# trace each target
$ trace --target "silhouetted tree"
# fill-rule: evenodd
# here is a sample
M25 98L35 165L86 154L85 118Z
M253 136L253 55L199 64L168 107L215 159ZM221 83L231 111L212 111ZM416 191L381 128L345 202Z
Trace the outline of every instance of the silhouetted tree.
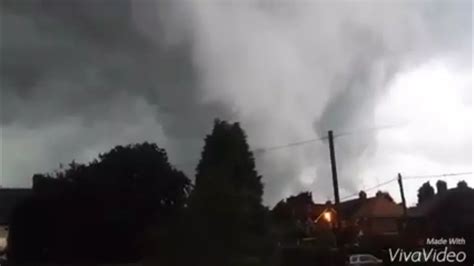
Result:
M175 169L170 165L165 151L150 143L132 145L118 146L106 153L100 154L98 159L86 165L72 162L67 169L44 175L38 174L33 176L34 197L14 212L9 238L9 259L14 261L51 262L103 261L108 262L137 260L141 255L142 239L146 228L152 225L167 226L174 223L177 215L184 206L190 187L190 181L183 173ZM35 241L42 241L39 246Z
M260 256L263 248L262 243L266 233L265 218L266 212L262 204L263 186L261 179L255 168L254 157L248 146L245 134L239 124L216 120L211 134L206 137L201 159L197 167L196 184L191 198L190 207L192 214L193 226L196 230L194 236L203 243L198 248L199 263L207 265L228 265L239 264L242 259Z
M436 184L437 192L439 194L446 192L448 190L447 188L447 184L446 182L442 180L438 180Z
M272 234L277 241L288 241L292 242L307 235L308 231L307 225L308 219L311 219L311 212L313 204L312 193L310 192L300 192L299 194L290 196L287 198L278 202L272 210Z
M305 192L301 192L294 196L291 196L287 198L287 202L297 202L307 204L314 204L312 196L312 192L308 191L303 191Z
M297 222L295 221L305 222L309 217L309 208L314 204L311 192L300 192L299 194L291 196L279 202L272 210L273 216L276 222L282 222L292 220L290 221Z
M292 213L290 208L286 202L285 200L280 200L274 207L271 212L272 212L272 216L273 220L274 221L278 223L290 221L292 218Z
M429 181L428 181L421 186L418 191L418 204L421 204L426 201L432 198L435 194L434 188L430 185Z
M304 192L301 192L298 194L294 196L291 196L286 199L286 202L291 205L296 205L294 206L303 205L314 204L312 197L312 193L308 191Z

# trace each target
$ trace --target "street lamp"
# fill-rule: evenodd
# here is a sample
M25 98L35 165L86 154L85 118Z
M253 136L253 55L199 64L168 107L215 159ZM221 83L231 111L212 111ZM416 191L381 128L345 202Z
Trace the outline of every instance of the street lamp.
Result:
M332 217L331 212L329 211L325 211L323 215L324 219L329 223L331 223Z

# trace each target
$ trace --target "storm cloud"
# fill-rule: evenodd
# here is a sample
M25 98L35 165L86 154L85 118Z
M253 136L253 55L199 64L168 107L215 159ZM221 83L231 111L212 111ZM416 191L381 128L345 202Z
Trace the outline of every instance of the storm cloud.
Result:
M390 82L400 74L434 58L447 57L460 69L471 69L472 23L472 5L470 1L381 2L377 1L210 1L52 0L2 1L1 22L1 80L2 186L27 186L33 173L49 171L72 160L86 161L114 145L147 140L156 142L168 151L173 162L192 176L203 144L202 138L209 132L214 117L241 121L253 148L270 147L302 140L324 137L328 130L335 130L335 134L379 127L376 120L377 107L387 93ZM296 147L256 153L258 167L264 177L266 202L271 204L286 195L302 190L313 190L316 198L322 200L331 198L331 186L327 144L324 140ZM373 160L379 145L376 132L368 130L349 138L338 137L336 144L342 192L350 193L358 190L369 161Z

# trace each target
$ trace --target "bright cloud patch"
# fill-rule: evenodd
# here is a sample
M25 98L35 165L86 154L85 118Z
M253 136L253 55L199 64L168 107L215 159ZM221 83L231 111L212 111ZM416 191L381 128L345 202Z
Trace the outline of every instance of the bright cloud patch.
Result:
M388 92L376 109L376 120L378 124L391 124L399 126L377 132L377 151L370 164L373 166L366 170L364 175L369 185L375 185L396 176L398 172L408 176L457 172L471 171L472 149L472 127L471 123L472 105L470 98L472 78L471 71L460 71L445 61L439 60L434 60L420 66L413 70L401 73L390 83ZM416 193L420 185L429 179L418 179L405 181L409 204L416 204ZM472 175L444 178L448 183L449 187L455 186L459 180L466 180L471 186L473 182ZM389 190L395 197L399 198L398 186L394 182L380 189ZM431 179L431 185L435 185L437 179Z

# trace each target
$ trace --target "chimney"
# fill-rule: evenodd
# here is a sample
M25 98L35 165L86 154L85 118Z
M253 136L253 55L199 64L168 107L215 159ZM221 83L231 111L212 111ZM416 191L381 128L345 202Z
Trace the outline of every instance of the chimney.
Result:
M443 193L447 191L447 183L445 181L439 180L438 180L436 184L437 192L439 194Z
M364 200L368 199L367 198L367 196L366 192L362 191L360 191L359 194L359 199Z
M468 188L467 182L463 180L464 181L459 181L457 184L457 188L464 189Z

